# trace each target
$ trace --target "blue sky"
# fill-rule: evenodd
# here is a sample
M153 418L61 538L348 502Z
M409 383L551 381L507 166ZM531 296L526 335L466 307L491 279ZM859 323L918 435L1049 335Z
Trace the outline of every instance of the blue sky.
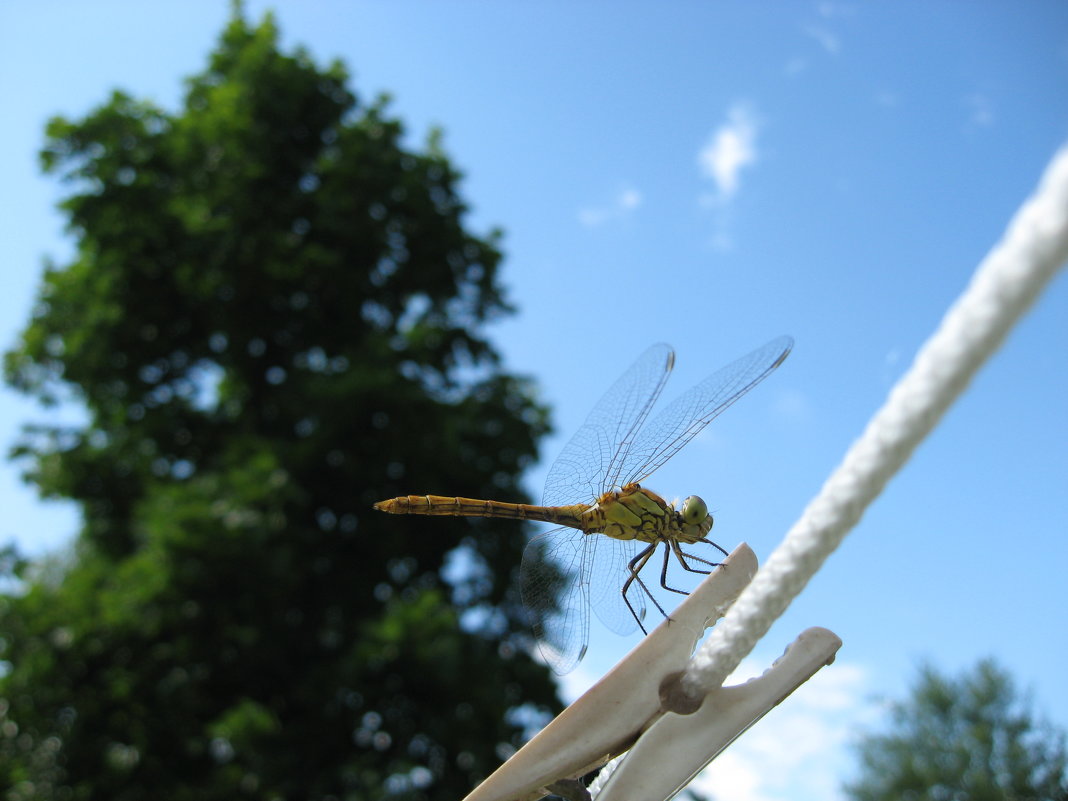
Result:
M506 229L503 281L520 312L490 331L509 369L536 377L558 426L528 482L535 497L556 452L619 373L652 341L670 342L679 356L666 401L722 365L781 332L795 336L795 352L776 374L714 423L647 484L670 497L700 493L716 513L715 539L729 548L743 540L766 558L882 401L1068 134L1068 5L1061 3L677 3L274 3L285 45L305 44L320 63L343 58L363 99L389 90L415 144L433 124L444 127L446 150L467 175L463 188L475 230ZM718 797L739 799L830 798L851 764L845 748L857 723L877 719L879 696L901 696L921 658L953 672L993 654L1031 689L1046 715L1068 728L1068 631L1062 621L1068 602L1068 422L1065 410L1068 284L1062 275L756 651L749 669L761 671L804 627L826 625L845 640L838 661L729 749L704 781ZM30 314L44 256L64 260L71 246L53 207L63 188L39 175L34 157L50 114L82 115L116 86L174 109L186 75L201 70L227 15L227 2L45 2L0 6L0 80L7 103L0 139L4 201L0 340L7 348ZM1 536L37 554L68 541L78 526L73 509L39 502L10 463L0 467ZM570 690L607 669L634 643L605 634L566 684ZM0 392L0 438L6 447L37 411L6 389ZM248 2L255 19L269 5Z

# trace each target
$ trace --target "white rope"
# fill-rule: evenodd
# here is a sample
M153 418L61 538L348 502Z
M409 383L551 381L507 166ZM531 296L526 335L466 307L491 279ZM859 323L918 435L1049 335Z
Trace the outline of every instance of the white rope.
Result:
M1017 212L1002 239L981 263L966 291L948 311L939 328L918 353L914 362L803 514L692 659L681 686L688 695L700 696L721 685L803 588L950 405L960 395L984 361L994 353L1009 331L1068 257L1068 148L1066 144L1054 157L1033 196Z
M589 784L587 788L592 798L596 799L599 794L610 777L621 764L626 757L626 754L621 754L608 761L601 769Z

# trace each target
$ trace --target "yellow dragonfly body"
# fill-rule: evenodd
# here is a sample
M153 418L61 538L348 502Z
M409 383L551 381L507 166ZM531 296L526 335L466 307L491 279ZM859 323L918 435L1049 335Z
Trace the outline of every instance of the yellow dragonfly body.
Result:
M647 543L671 541L693 544L704 538L712 526L711 516L706 513L699 520L695 519L697 499L689 499L691 506L683 505L683 510L676 510L661 497L637 484L629 484L621 490L605 492L592 504L579 504L553 507L434 495L418 496L404 496L376 503L374 509L392 514L405 514L508 518L550 523L579 530L586 534L601 534L620 540L634 539Z

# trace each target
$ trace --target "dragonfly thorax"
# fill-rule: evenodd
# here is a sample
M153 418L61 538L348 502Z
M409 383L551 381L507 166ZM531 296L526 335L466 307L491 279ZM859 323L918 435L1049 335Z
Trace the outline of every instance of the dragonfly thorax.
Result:
M702 539L712 527L712 520L703 501L695 495L688 498L678 510L657 494L636 484L629 484L622 489L605 493L581 517L583 530L588 534L598 533L621 540L636 540L652 543L671 540L692 544Z

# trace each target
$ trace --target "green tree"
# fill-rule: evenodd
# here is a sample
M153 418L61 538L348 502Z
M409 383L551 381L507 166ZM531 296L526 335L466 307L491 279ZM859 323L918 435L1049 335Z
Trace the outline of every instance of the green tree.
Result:
M844 789L856 801L875 801L908 799L938 801L1036 801L1068 798L1068 759L1064 734L1034 717L1028 701L1016 688L1010 676L989 659L955 679L945 677L929 666L923 668L908 700L891 704L888 732L864 736L859 744L860 777Z
M19 591L0 598L0 785L12 799L459 798L521 740L531 712L557 706L551 680L523 649L529 639L513 581L524 538L517 522L388 518L369 509L376 500L416 490L524 500L518 481L547 425L526 381L502 371L482 328L509 310L498 285L498 233L480 237L465 230L459 178L433 134L423 148L406 147L404 130L382 101L359 103L340 63L321 69L303 50L281 53L273 19L250 25L237 7L204 72L189 79L182 108L175 114L117 92L83 119L51 121L42 165L72 186L62 206L78 248L70 264L48 266L33 318L5 362L7 382L47 404L75 398L87 410L85 425L30 427L15 452L44 496L73 499L83 508L83 529L68 555L26 571Z

